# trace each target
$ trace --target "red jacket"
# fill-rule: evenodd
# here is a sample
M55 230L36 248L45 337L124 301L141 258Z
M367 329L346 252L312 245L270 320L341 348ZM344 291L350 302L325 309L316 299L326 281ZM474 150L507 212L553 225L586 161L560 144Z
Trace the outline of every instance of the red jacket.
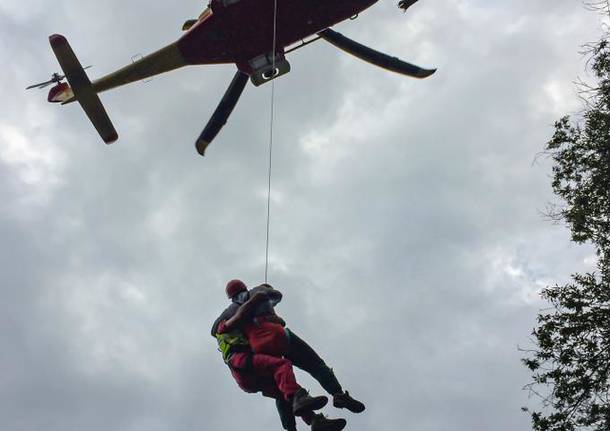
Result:
M266 320L270 316L275 316L274 306L281 301L282 295L279 291L265 287L257 287L250 290L248 296L255 294L259 291L264 292L269 298L269 302L259 306L254 317L247 322L242 324L239 328L247 338L251 348L254 353L281 357L287 352L289 343L284 327L276 321L275 323ZM212 335L226 332L225 321L229 319L234 315L241 304L234 302L231 306L224 311L214 324L212 330Z
M254 353L281 357L287 353L289 344L286 332L283 326L279 324L266 321L265 316L260 316L249 322L240 328L248 340L251 348ZM218 326L218 333L222 333L226 332L225 325L225 321L221 321Z

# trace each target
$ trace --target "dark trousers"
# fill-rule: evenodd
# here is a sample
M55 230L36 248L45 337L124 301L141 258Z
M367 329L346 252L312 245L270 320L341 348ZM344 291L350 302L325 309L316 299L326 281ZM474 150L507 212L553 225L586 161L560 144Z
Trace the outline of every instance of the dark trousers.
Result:
M289 348L285 358L291 361L294 366L306 372L316 379L328 394L332 395L344 392L333 371L308 344L291 331L286 329L289 341ZM292 410L292 404L282 399L276 399L276 406L284 429L292 431L296 429L296 422Z

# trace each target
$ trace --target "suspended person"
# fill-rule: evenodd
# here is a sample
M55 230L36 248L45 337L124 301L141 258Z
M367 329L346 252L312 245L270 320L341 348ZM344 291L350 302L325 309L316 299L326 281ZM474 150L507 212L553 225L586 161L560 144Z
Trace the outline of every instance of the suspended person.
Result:
M251 320L256 308L269 301L269 297L263 292L259 292L234 309L231 317L225 319L222 314L215 322L212 329L212 335L216 338L225 362L229 367L234 378L242 390L249 393L261 392L263 396L274 398L277 405L281 405L287 410L283 413L290 416L292 420L290 431L296 430L295 416L301 417L306 424L310 425L312 431L341 431L347 423L344 419L328 419L324 415L313 413L325 406L329 400L326 396L311 397L305 389L298 385L291 363L288 359L277 356L272 356L253 352L242 330L244 323ZM283 425L285 419L281 417Z
M223 313L219 319L224 320L231 318L240 306L262 292L266 296L267 300L261 302L252 312L250 319L242 324L242 331L254 353L260 353L289 359L293 365L307 372L318 381L328 394L333 395L333 405L338 408L345 408L355 413L359 413L365 410L364 404L350 396L349 392L344 391L333 371L308 344L286 327L284 320L275 314L274 306L282 300L282 294L267 284L262 285L249 290L241 280L232 280L227 284L226 293L232 303ZM276 399L276 404L285 430L292 429L295 421L291 413L289 404L280 399Z

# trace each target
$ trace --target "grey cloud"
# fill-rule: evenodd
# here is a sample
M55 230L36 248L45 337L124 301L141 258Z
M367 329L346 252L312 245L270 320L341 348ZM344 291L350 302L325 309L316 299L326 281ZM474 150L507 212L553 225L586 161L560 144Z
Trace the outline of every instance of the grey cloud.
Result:
M552 11L538 3L455 1L441 5L423 1L402 17L391 2L380 3L338 29L357 40L425 66L440 66L436 76L426 81L411 81L373 68L318 42L291 55L293 72L277 81L270 281L287 294L278 309L297 333L308 339L336 370L345 387L368 402L366 414L348 417L351 430L388 426L426 430L527 430L530 424L518 408L529 400L521 388L528 376L520 365L517 344L525 344L540 303L530 296L542 282L559 280L582 267L589 250L570 246L567 233L543 220L539 212L551 198L547 160L531 165L549 135L555 111L543 86L554 79L569 99L571 82L583 67L576 52L578 44L595 38L595 18L574 2L554 2ZM181 21L200 12L201 2L150 6L131 2L36 3L23 10L10 0L2 6L0 34L8 79L3 80L0 130L16 130L23 142L3 142L0 152L0 216L2 285L0 361L6 371L0 391L0 415L7 430L104 430L280 429L272 401L240 392L221 361L207 328L225 304L222 289L226 280L237 276L252 284L262 281L264 265L269 88L248 87L230 122L202 160L192 145L231 78L233 66L190 68L102 95L122 139L105 148L78 107L45 105L43 93L22 93L24 87L58 69L45 37L54 32L65 32L83 62L93 63L96 77L178 37ZM41 174L37 182L24 182L24 168ZM301 372L299 378L316 393L321 389Z

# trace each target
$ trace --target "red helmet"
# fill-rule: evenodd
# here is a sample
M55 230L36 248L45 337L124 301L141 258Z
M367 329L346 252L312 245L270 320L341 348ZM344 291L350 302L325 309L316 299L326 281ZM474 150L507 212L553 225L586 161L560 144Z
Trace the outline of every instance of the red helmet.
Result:
M244 291L248 291L246 286L241 280L235 279L228 282L225 289L228 298L232 298L233 297L239 293Z

